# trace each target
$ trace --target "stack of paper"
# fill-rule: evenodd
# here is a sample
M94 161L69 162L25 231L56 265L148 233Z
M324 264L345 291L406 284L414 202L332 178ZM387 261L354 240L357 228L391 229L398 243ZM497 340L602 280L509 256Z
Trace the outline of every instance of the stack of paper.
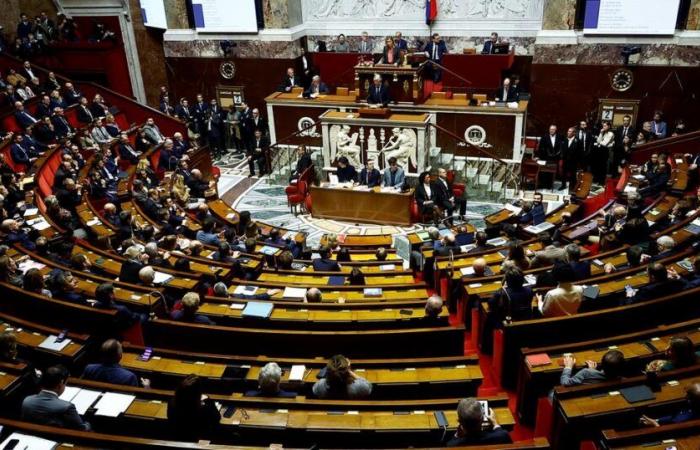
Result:
M132 395L128 395L124 394L108 392L102 395L102 396L95 406L96 411L95 415L99 416L116 417L125 412L135 399L136 397Z
M467 275L472 275L475 273L473 267L469 266L470 267L465 267L460 269L461 274L466 276Z
M171 275L157 271L154 271L154 283L157 284L165 284L169 282L173 277Z
M34 450L52 450L58 446L58 442L14 432L0 444L0 448L4 449L8 447L9 442L16 440L17 444L13 448L17 450L29 449Z
M68 386L60 397L60 399L73 403L77 411L80 415L84 415L87 411L102 394L101 392L92 390L84 389Z
M380 265L379 268L382 271L393 271L395 267L394 264L382 264L384 265Z
M24 217L36 215L38 214L38 208L27 208L24 213L23 215Z
M507 240L503 238L499 237L495 238L493 238L488 240L487 243L496 246L501 246L506 244L507 242Z
M289 377L288 376L289 381L303 381L305 373L306 373L306 369L305 365L293 365L290 372Z
M32 259L27 259L18 264L18 268L23 272L25 273L29 270L33 268L39 269L40 270L47 266L44 264L31 260Z
M41 348L58 352L62 351L71 341L70 339L66 338L60 342L56 342L58 336L54 335L49 335L46 339L39 344L39 348Z
M259 253L270 256L275 254L276 253L280 250L279 248L265 245L259 251Z
M306 288L301 288L285 287L282 298L286 299L297 300L303 300L306 295Z

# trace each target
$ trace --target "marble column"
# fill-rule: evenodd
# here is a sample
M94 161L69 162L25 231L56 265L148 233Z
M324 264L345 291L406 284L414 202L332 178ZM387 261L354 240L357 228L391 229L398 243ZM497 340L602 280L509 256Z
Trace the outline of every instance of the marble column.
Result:
M263 0L263 13L266 28L288 28L302 24L301 4L301 0Z
M576 0L545 0L543 16L543 21L542 30L569 30L573 29L574 25L576 9Z
M186 0L164 0L164 5L168 29L188 29L189 25L187 15L187 7Z
M692 0L690 6L687 24L686 28L689 30L693 30L695 31L700 30L700 0Z

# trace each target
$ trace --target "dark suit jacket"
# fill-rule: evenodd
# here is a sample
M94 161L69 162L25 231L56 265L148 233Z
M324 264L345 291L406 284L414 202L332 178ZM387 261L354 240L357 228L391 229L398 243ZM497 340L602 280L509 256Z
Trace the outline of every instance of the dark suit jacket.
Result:
M549 133L541 138L539 144L537 154L538 158L551 162L558 161L561 157L562 138L558 133L555 137L555 142L553 146L552 144Z
M580 261L578 262L570 262L569 264L572 268L575 274L576 280L581 280L586 279L591 277L591 265L590 261Z
M296 86L301 86L301 77L295 74L293 81L288 75L287 77L286 73L280 84L280 88L279 90L283 92L286 91L286 88L292 88Z
M34 117L25 110L21 111L15 111L14 115L17 122L22 128L26 128L36 123L38 121Z
M368 93L367 102L371 104L379 104L386 105L391 101L388 87L382 83L378 89L373 83L369 88Z
M122 282L130 283L134 284L138 284L140 280L138 274L140 270L144 265L140 262L129 260L125 260L122 264L120 272L119 279Z
M424 208L425 201L432 201L436 206L439 200L438 195L438 190L434 183L431 183L431 192L429 196L425 189L422 183L419 183L415 190L414 195L420 211Z
M66 103L70 105L79 103L80 100L83 94L75 90L71 90L73 91L66 91L64 95L64 96Z
M431 41L425 46L424 51L428 53L428 57L432 60L436 61L437 63L441 63L443 55L448 52L447 47L444 41L440 41L437 45L437 57L435 60L433 57L433 49L436 44Z
M309 167L313 164L311 157L308 153L306 153L300 157L296 164L296 166L294 174L295 176L299 176Z
M590 131L583 131L577 128L576 135L579 145L579 157L586 158L590 155L592 147L595 141L595 139L592 135Z
M58 138L64 137L73 132L73 128L72 128L65 117L59 116L52 116L51 120L54 126L54 129Z
M635 142L637 134L635 128L631 126L627 127L626 133L623 126L619 126L615 131L615 141L617 145L622 146L623 140L625 136L628 136L632 142Z
M30 161L29 160L30 156L26 150L26 149L16 143L11 145L10 153L12 160L15 164L20 164L29 165Z
M633 297L624 299L622 303L625 304L639 303L655 299L673 293L679 292L685 288L686 286L685 280L679 279L681 280L669 280L662 282L652 283L642 286Z
M132 372L122 367L118 364L88 364L83 373L83 378L95 381L119 385L124 385L138 387L139 383L137 376Z
M371 187L379 186L381 181L380 173L375 167L372 171L368 173L367 169L363 168L360 173L358 181L362 184Z
M400 55L399 53L400 51L398 47L394 47L394 48L390 50L393 55L393 62L390 64L398 65L398 64L400 60ZM387 64L389 64L388 60L388 56L390 51L386 46L383 48L382 55L382 63Z
M344 168L338 167L336 173L338 177L339 182L348 182L350 181L355 182L357 179L357 173L353 165L349 165Z
M52 108L51 104L47 105L42 102L40 102L37 106L36 111L35 113L38 118L42 118L46 116L51 116L53 111L52 112Z
M494 92L494 97L497 101L506 102L513 102L518 100L517 95L516 89L511 85L508 89L505 99L503 95L504 87L502 86Z
M561 146L561 152L562 158L564 162L565 168L571 169L575 169L577 164L577 160L584 157L580 152L580 146L578 138L574 137L570 143L567 137L562 139Z
M484 54L493 54L493 52L495 48L495 44L492 40L488 39L490 40L485 41L484 46L481 53Z
M446 181L443 184L443 180L438 179L432 184L437 192L438 205L444 208L450 208L455 205L451 202L450 203L450 198L454 197L451 184Z
M86 124L90 124L94 121L95 117L87 106L79 105L77 108L77 119L81 122Z
M321 258L317 258L312 261L313 270L318 272L321 271L329 271L338 272L341 270L339 265L335 260Z
M119 155L121 159L128 161L134 164L138 163L138 155L133 154L129 149L129 148L135 152L136 151L131 144L119 144Z
M456 437L447 442L447 446L451 447L462 446L477 445L500 444L507 444L513 442L508 432L502 428L499 428L494 430L482 431L476 434L467 436L460 438Z

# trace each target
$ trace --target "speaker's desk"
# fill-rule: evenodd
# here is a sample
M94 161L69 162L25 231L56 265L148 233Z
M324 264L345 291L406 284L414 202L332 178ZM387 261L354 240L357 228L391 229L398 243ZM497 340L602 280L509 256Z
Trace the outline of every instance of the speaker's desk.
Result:
M342 220L342 221L362 223L375 223L385 225L399 225L406 226L411 224L410 208L413 197L413 189L405 193L384 191L379 187L370 189L347 188L325 184L319 187L311 186L310 191L312 202L312 216L319 218Z

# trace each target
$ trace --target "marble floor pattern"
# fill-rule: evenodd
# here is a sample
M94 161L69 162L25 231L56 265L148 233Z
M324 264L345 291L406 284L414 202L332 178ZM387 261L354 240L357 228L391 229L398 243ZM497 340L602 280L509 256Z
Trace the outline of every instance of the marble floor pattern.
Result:
M283 185L276 184L267 177L248 177L249 171L244 156L230 153L221 158L216 158L215 163L222 173L218 183L219 196L231 202L231 206L238 211L249 210L254 219L282 228L307 232L307 241L310 246L317 246L322 236L329 233L353 235L405 234L424 228L420 223L409 227L385 226L370 224L360 224L324 219L317 219L302 213L294 215L288 206ZM478 229L484 229L484 217L501 209L502 203L494 203L470 201L467 205L466 220ZM563 196L567 192L556 190L547 190L541 192ZM558 207L562 202L552 201L548 203L548 210ZM225 194L235 189L243 194L236 195L234 199L228 199L233 196ZM253 183L246 189L247 183L238 186L244 180L249 180Z

